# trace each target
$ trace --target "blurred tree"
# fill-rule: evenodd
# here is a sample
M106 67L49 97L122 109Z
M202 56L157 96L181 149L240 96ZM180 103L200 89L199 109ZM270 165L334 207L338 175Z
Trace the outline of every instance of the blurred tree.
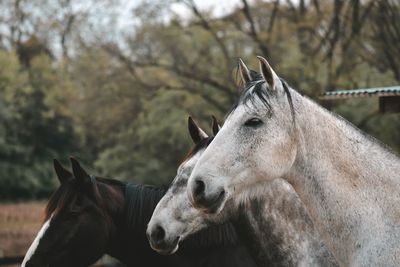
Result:
M193 115L198 120L210 122L208 128L204 127L205 131L209 131L211 127L211 118L212 112L208 108L208 104L201 97L192 95L188 92L180 90L168 90L162 89L149 99L144 101L142 109L136 121L130 124L121 132L116 141L116 145L102 152L96 165L108 175L113 175L126 180L132 180L139 183L146 183L167 185L175 175L176 168L180 163L191 145L191 141L188 134L187 125L188 113Z
M400 62L396 59L400 58L400 48L398 44L400 41L400 5L398 1L388 0L383 0L379 1L375 1L375 12L373 17L372 34L371 40L372 50L370 47L364 46L364 50L366 54L365 57L369 60L370 64L374 64L379 68L384 70L389 69L392 71L397 81L400 82Z
M234 70L237 57L241 56L252 66L257 66L254 55L261 53L268 56L275 65L279 73L284 77L297 89L315 98L326 90L363 87L393 85L395 78L390 71L378 72L375 64L365 59L362 46L373 41L368 30L372 22L366 18L372 14L377 14L378 10L373 1L335 1L331 3L322 1L300 2L296 4L289 0L285 4L279 1L269 2L257 1L251 6L246 0L242 0L242 6L223 18L214 18L209 13L200 11L194 1L178 1L193 14L186 22L177 17L168 22L159 18L165 14L165 6L154 4L146 14L146 8L140 7L136 14L143 20L136 32L132 35L127 37L126 46L119 43L108 44L102 47L129 70L136 81L153 92L160 90L181 90L192 95L201 97L211 111L221 117L237 97ZM131 134L123 135L114 148L105 150L97 164L104 167L104 171L120 173L124 178L128 178L130 173L135 174L136 181L151 181L156 182L161 173L172 173L179 160L179 150L160 144L159 136L167 136L173 140L175 135L172 128L178 116L165 112L155 113L144 105L139 117L127 130ZM384 140L394 148L399 149L399 136L396 130L399 123L399 115L368 114L364 112L378 106L376 101L361 101L356 105L348 102L330 103L328 108L333 109L346 117L364 130ZM152 122L158 121L152 118L152 114L157 115L161 125L153 125L151 132L146 132L148 121L142 119L150 117ZM132 172L125 172L128 168L128 162L132 162ZM124 155L128 159L126 167L122 167ZM158 153L166 150L167 159ZM118 160L109 161L105 159L117 156ZM132 144L129 151L122 144ZM136 151L140 151L140 157L135 158ZM171 104L164 100L160 104L165 102L166 108ZM144 143L147 152L141 150ZM127 136L131 136L132 141L126 140ZM391 127L383 127L387 122ZM188 112L188 106L182 110ZM136 172L139 168L145 170Z
M34 197L43 197L48 195L54 187L55 181L52 174L52 158L64 157L65 153L70 154L80 145L73 129L70 119L56 112L49 98L54 91L58 81L55 73L50 65L49 59L44 56L39 56L32 60L30 69L23 71L15 55L2 52L0 55L2 67L0 67L0 94L2 101L1 125L0 150L0 198L5 199L19 197L23 198Z

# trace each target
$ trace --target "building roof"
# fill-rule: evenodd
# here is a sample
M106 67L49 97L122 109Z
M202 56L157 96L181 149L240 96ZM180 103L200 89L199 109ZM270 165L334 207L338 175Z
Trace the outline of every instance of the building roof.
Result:
M345 90L341 90L326 92L321 96L320 95L320 99L327 100L343 99L350 98L373 97L371 96L377 97L396 96L400 96L400 86L392 86L390 87L385 87L369 88L359 89Z

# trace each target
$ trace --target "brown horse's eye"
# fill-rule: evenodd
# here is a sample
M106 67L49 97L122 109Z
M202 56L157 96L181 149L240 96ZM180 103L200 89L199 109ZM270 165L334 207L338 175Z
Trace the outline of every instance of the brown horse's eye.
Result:
M72 215L70 216L78 216L79 214L79 212L75 210L73 212L72 210L70 214Z
M75 217L81 214L82 213L82 209L80 208L72 208L71 210L70 208L69 214L71 217Z
M248 120L247 120L244 125L248 127L256 127L262 124L263 122L258 118L252 118Z

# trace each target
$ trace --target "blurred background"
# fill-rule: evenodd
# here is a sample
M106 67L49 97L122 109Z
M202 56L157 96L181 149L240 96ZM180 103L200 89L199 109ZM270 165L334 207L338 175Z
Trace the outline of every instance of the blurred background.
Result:
M240 57L253 69L258 69L256 54L265 56L281 77L285 78L292 87L346 118L396 151L400 152L400 113L381 113L377 97L330 101L320 101L319 96L328 91L400 85L400 3L396 0L280 0L272 1L250 0L174 0L85 0L1 0L0 5L0 257L24 254L40 225L45 201L58 184L52 169L52 159L56 158L68 165L68 157L72 155L80 159L93 174L138 183L167 185L174 176L178 165L191 145L187 130L187 115L192 115L205 130L209 130L213 113L221 121L238 95L236 60Z

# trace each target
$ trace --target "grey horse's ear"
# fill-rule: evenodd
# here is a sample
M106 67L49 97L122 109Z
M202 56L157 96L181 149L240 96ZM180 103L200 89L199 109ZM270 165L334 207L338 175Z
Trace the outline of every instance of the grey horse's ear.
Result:
M53 161L54 169L56 173L57 177L61 184L63 184L68 180L72 178L74 178L73 177L72 173L64 168L57 159L54 159Z
M221 127L218 123L217 118L216 120L215 116L212 115L212 125L213 135L215 136L219 131Z
M274 90L275 88L276 83L279 81L279 78L272 68L268 62L264 57L258 56L257 57L259 60L260 72L262 75L264 79L268 84L270 89Z
M208 138L208 135L195 123L193 119L189 116L188 119L188 128L190 135L192 139L195 144L199 143L200 141L206 138Z
M71 157L70 159L72 167L73 174L75 178L81 185L85 185L89 184L91 179L89 175L87 173L81 166L80 164L75 158Z
M238 59L239 63L238 65L239 71L243 85L245 86L246 85L252 81L251 75L249 70L241 58Z

